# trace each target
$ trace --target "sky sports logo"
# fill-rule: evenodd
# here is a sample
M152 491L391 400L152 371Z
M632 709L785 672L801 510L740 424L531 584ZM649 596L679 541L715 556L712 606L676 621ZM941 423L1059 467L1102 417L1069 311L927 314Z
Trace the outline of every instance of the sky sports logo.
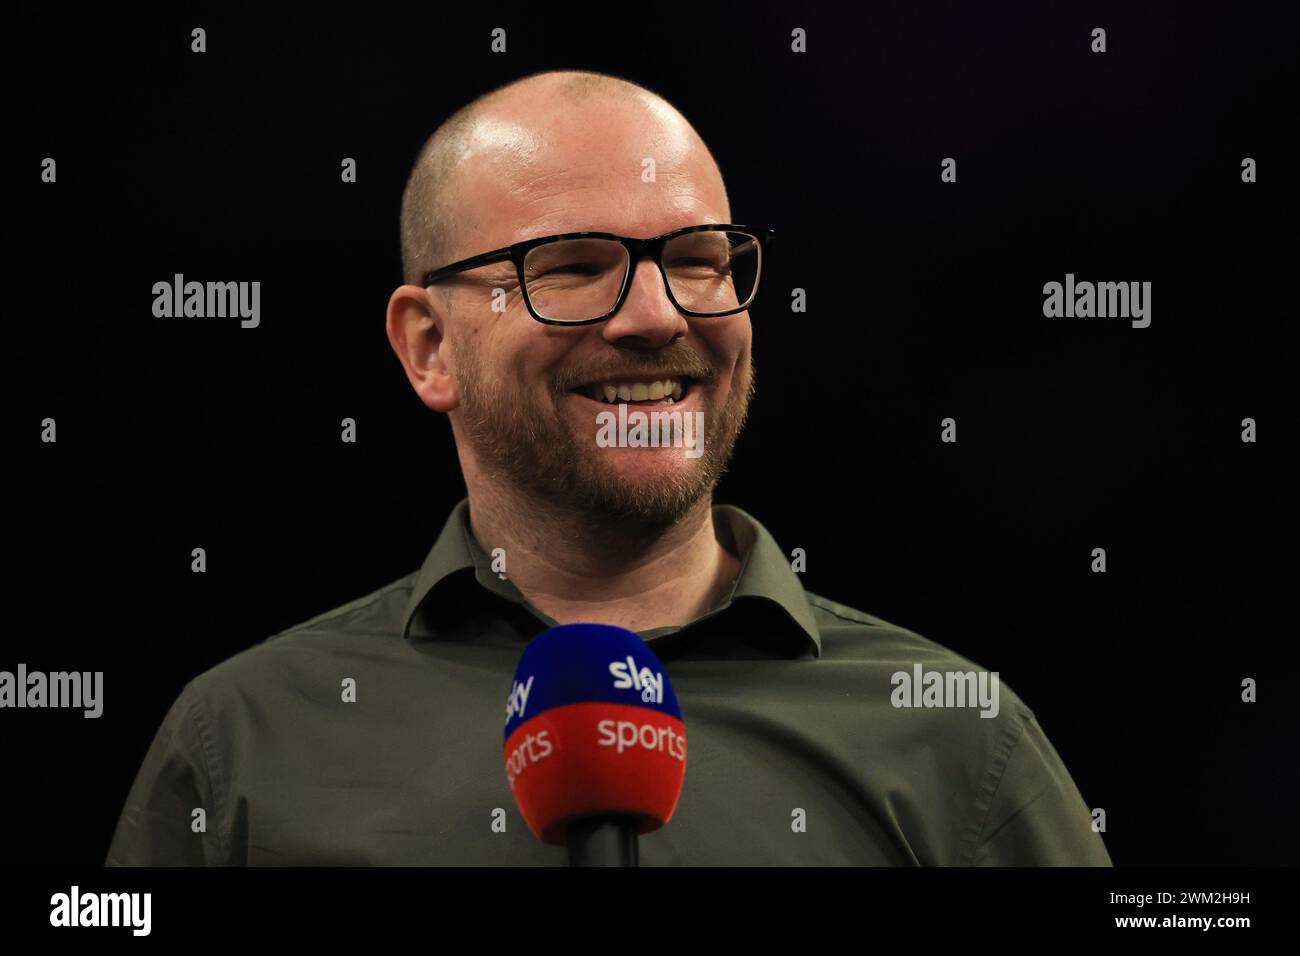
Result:
M547 729L535 735L528 733L523 741L511 752L507 754L505 764L509 786L513 789L517 778L524 770L550 755L554 748Z
M630 720L601 719L596 725L598 747L614 747L616 754L621 755L626 751L640 749L666 754L684 764L686 757L686 737L670 726L661 726L652 722L640 724ZM509 786L513 791L517 781L526 770L548 757L557 749L558 743L551 740L550 733L552 727L535 734L528 732L514 749L505 754L505 768ZM569 752L583 752L580 741L576 751L571 747L574 742L571 738Z
M505 723L508 724L513 716L517 714L521 719L524 715L528 698L535 676L530 675L526 683L514 682L507 701Z
M621 661L610 662L609 671L614 678L613 687L620 690L631 689L638 690L643 703L662 704L664 695L664 674L647 667L638 668L635 659L630 655ZM525 682L513 681L505 709L505 725L516 717L522 720L525 715L535 676L531 674Z
M638 669L634 658L629 655L625 660L612 662L609 666L610 673L616 678L613 685L617 689L636 689L641 691L641 700L646 703L663 703L664 678L662 672L654 672L648 667Z
M671 757L684 763L686 759L686 738L671 727L657 725L653 723L638 724L629 720L604 719L597 724L599 747L616 747L616 753L621 755L626 750L639 747L643 749L667 754Z

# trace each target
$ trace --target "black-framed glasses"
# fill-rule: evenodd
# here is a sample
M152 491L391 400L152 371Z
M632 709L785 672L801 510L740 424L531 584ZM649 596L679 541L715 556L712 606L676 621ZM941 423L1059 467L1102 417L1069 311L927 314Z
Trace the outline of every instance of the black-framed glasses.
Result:
M640 239L603 232L573 232L525 240L503 248L464 259L427 273L423 283L426 288L449 276L496 262L513 261L527 310L539 322L556 325L586 325L610 319L623 305L631 287L632 264L649 255L657 264L670 300L681 313L691 317L718 317L745 311L755 299L767 247L775 237L772 229L734 224L708 224L682 228L653 238Z

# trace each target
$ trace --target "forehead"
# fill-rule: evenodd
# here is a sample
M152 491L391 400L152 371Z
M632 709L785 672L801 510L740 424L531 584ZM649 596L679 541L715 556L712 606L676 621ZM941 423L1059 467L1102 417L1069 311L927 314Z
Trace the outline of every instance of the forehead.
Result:
M668 106L640 98L632 100L542 101L522 111L517 103L494 110L474 124L453 176L460 254L467 255L541 235L591 230L641 236L658 235L684 225L729 221L722 179L706 147L685 121Z

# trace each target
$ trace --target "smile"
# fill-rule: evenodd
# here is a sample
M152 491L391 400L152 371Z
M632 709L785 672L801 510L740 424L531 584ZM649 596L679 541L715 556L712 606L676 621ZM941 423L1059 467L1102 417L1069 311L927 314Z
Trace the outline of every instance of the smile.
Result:
M676 404L692 391L694 380L687 377L659 377L661 378L621 379L596 382L573 389L574 392L592 400L612 405L621 403L667 405Z

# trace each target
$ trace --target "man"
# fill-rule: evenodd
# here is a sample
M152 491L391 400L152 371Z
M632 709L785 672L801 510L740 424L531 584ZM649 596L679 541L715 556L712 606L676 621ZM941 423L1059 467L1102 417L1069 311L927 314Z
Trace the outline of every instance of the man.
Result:
M754 385L749 311L770 233L733 218L719 169L698 134L673 106L644 88L604 74L556 71L528 77L487 94L449 119L421 150L403 197L402 240L405 280L388 301L387 334L420 401L449 418L469 495L453 511L422 568L380 590L274 636L189 682L171 709L130 792L107 857L108 864L565 864L565 851L534 840L516 810L502 765L502 711L519 655L530 638L556 623L601 622L636 630L664 662L686 719L690 759L674 819L640 841L641 864L1110 864L1079 791L1027 706L991 674L913 632L807 592L769 533L742 509L712 505L712 494L745 418ZM681 412L676 444L640 448L608 426L610 413ZM994 693L953 705L923 674L968 674Z

